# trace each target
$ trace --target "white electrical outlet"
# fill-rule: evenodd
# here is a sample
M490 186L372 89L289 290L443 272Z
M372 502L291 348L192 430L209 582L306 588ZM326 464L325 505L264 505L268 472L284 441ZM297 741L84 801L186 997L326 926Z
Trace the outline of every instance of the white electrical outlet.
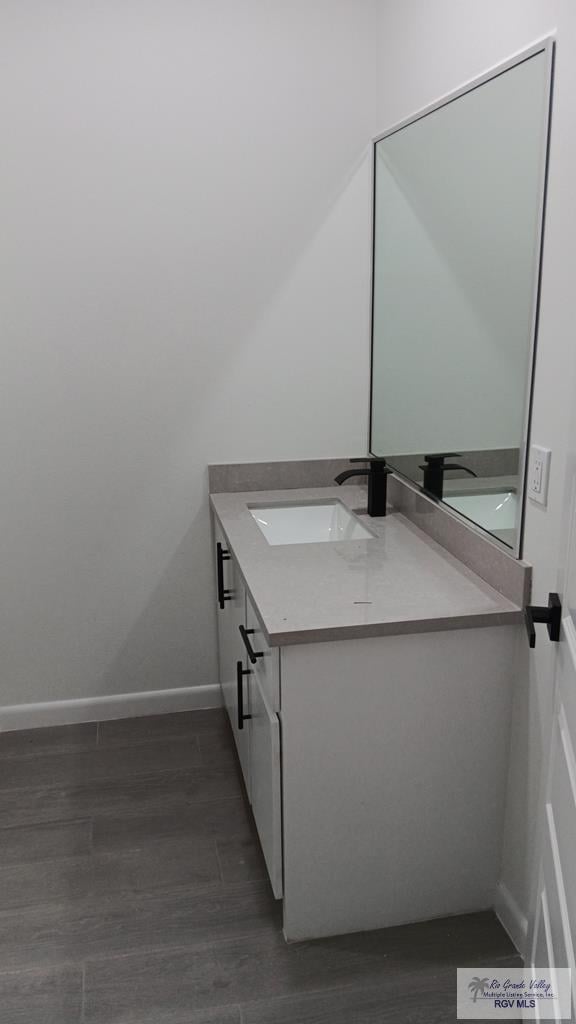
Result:
M549 475L550 469L551 450L533 444L530 449L530 454L528 470L527 490L529 498L533 501L542 505L546 506L547 502Z

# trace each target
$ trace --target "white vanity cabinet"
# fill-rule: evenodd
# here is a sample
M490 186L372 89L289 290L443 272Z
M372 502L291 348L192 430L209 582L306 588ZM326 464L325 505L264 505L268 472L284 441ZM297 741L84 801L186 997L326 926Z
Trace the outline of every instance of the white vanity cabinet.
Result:
M512 695L512 670L518 626L457 630L287 646L281 650L284 859L284 933L293 940L385 927L491 908L495 905L500 868Z
M283 865L282 842L280 724L278 715L269 701L260 673L253 669L249 678L250 722L249 720L251 769L250 788L252 809L274 896L280 899L283 893Z
M279 707L279 652L269 647L249 598L233 555L221 530L216 522L215 527L218 606L219 666L223 702L228 714L248 795L274 894L279 899L282 895L282 872L281 769Z
M246 609L246 594L244 585L235 560L230 551L224 535L216 522L215 530L217 581L219 660L219 674L223 703L228 713L247 792L250 798L250 734L248 728L239 729L238 684L237 661L242 660L245 669L245 653L242 648L239 627L245 625Z
M224 606L218 612L222 689L274 894L283 898L284 935L290 941L378 928L490 908L495 904L500 866L517 625L504 624L323 641L270 644L245 583L217 520L216 537L224 552L219 584ZM240 690L246 715L251 716L238 728Z

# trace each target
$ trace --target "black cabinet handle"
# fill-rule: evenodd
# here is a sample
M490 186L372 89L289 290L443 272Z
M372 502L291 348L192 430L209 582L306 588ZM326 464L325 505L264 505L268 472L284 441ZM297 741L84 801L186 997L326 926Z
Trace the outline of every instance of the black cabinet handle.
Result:
M252 715L244 713L243 686L243 677L251 675L251 670L243 668L242 661L237 661L237 701L238 723L238 729L243 731L244 725L244 721L251 719Z
M256 664L257 659L265 657L264 656L263 652L255 652L252 647L249 637L255 633L255 629L246 629L243 625L239 625L239 630L247 652L251 664Z
M560 638L560 633L562 610L562 606L558 593L549 593L548 606L542 606L530 605L526 607L524 612L526 629L528 634L530 648L535 648L536 642L536 638L535 623L546 623L550 640L558 642Z
M222 544L218 541L217 546L217 583L218 601L220 609L223 610L225 606L225 600L232 600L232 592L224 587L224 571L223 562L231 559L231 555L229 551L223 548Z

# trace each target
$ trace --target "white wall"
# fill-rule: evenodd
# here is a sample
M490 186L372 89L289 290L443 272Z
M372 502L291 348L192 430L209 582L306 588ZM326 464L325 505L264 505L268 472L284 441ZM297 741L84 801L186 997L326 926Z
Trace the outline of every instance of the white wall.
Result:
M380 0L378 67L377 114L379 132L475 77L546 35L555 28L555 1L551 0L436 0L432 4L422 0Z
M572 285L573 260L564 259L576 231L565 211L573 180L573 34L568 34L569 0L379 0L380 33L375 33L372 0L299 0L283 5L257 0L115 0L87 6L68 0L5 0L2 11L0 109L3 138L0 183L2 229L0 419L0 705L209 683L215 680L214 622L205 472L207 462L333 456L365 449L367 419L369 182L367 141L372 135L547 34L560 18L552 172L533 436L559 453L567 419L565 294ZM547 733L551 649L543 644L518 687L504 879L521 910L529 908L531 823ZM525 556L535 564L535 597L542 600L555 583L562 483L561 460L554 458L549 511L529 508ZM379 48L379 86L374 89L376 43Z
M564 589L561 562L563 491L574 386L573 310L572 305L576 216L571 198L576 170L576 146L573 129L576 113L576 72L574 62L576 46L576 14L572 0L509 0L474 0L465 4L455 0L441 0L432 5L423 0L405 0L401 5L389 1L381 4L378 116L379 130L558 28L547 220L545 240L541 312L533 413L532 440L553 449L553 456L548 509L528 503L524 555L534 566L533 599L544 604L549 590ZM519 666L511 756L507 819L502 878L513 912L530 918L533 906L534 866L537 859L540 822L538 813L544 778L552 708L554 648L543 641L529 656L523 635L519 637Z
M2 7L0 110L3 137L0 183L2 235L0 417L0 637L0 705L205 684L216 680L212 574L205 466L208 462L336 456L365 450L367 428L369 199L368 142L374 131L375 32L373 0L298 0L286 5L258 0L116 0L87 5L71 0L5 0Z

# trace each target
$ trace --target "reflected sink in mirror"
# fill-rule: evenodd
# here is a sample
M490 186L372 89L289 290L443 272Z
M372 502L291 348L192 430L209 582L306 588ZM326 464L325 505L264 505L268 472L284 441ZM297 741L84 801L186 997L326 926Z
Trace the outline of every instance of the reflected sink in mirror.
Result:
M249 507L250 512L270 545L281 545L347 541L373 539L374 534L369 530L340 502L336 500L331 502L259 507Z
M503 492L444 496L444 502L454 509L495 535L507 543L512 543L517 524L518 510L518 498L516 493L512 491Z

